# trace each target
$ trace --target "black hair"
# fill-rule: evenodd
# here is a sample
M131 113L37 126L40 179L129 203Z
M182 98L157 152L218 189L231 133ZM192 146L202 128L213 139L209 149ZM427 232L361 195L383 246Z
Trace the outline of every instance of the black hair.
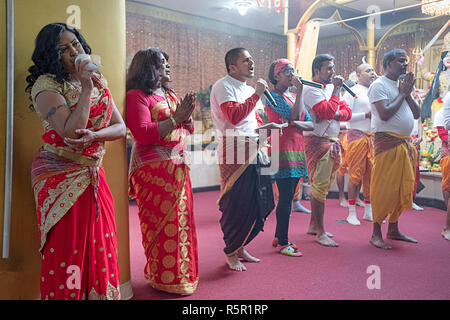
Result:
M35 48L32 57L33 65L28 69L29 75L25 78L28 84L25 91L31 94L31 90L38 77L44 74L53 74L57 82L62 83L70 79L69 73L65 69L61 59L61 51L59 47L60 38L65 31L72 32L78 40L87 54L91 54L91 48L78 30L64 23L52 23L43 27L38 34L35 41ZM34 110L32 103L30 109Z
M134 56L127 72L126 91L134 89L139 89L146 94L151 94L161 86L161 77L158 69L161 67L161 62L160 55L163 55L168 62L169 58L167 53L156 47L150 48L139 50ZM171 90L170 89L167 83L164 87L167 90Z
M277 81L274 77L275 68L277 64L280 60L281 59L277 59L270 65L269 70L268 77L270 82L274 85L278 84L277 83Z
M449 51L443 51L441 55L441 59L439 63L432 82L429 90L426 95L422 104L421 113L421 117L424 121L427 118L431 117L431 106L434 100L438 98L439 94L440 78L441 72L447 70L446 66L444 65L443 60L447 55Z
M225 56L225 63L227 72L230 72L230 68L229 67L230 65L234 65L239 57L239 54L249 50L241 47L238 48L235 48L228 51Z
M386 70L387 68L388 63L393 62L391 61L395 60L396 56L400 54L401 55L407 55L406 51L405 50L396 48L389 51L384 54L382 62L383 64L383 69Z
M315 71L316 69L319 70L321 69L324 62L334 60L334 58L332 55L328 54L321 54L317 56L316 56L313 61L312 64L312 74L313 78L315 75Z

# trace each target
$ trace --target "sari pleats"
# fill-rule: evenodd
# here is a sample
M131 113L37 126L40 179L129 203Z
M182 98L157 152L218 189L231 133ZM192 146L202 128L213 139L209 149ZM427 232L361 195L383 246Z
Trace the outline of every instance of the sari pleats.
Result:
M116 227L114 220L114 201L105 179L104 170L100 167L99 174L98 197L94 200L94 186L89 185L67 212L49 231L45 244L42 250L42 264L40 284L41 290L41 299L72 300L86 299L99 300L109 299L114 300L120 299Z
M198 260L197 239L193 211L193 197L188 165L170 160L150 162L136 170L131 179L138 205L142 236L142 242L147 260L144 270L145 277L155 289L178 294L192 294L196 289L198 282Z

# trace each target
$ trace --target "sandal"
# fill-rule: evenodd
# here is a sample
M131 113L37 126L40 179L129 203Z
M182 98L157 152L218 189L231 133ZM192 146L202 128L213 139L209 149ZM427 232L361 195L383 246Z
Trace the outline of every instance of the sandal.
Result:
M272 246L275 247L279 246L278 245L278 238L274 238L273 243L272 241ZM298 250L298 247L294 244L290 242L288 242L288 245L293 247L296 250Z
M294 248L295 245L288 245L290 244L283 246L279 246L279 251L281 254L293 257L301 257L302 255L302 254L299 250Z

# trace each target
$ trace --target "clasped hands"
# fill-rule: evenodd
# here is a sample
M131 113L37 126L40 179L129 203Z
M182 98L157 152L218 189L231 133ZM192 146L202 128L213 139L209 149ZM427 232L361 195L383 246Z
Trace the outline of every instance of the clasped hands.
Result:
M191 116L195 108L196 94L196 93L191 91L186 94L183 98L181 98L179 103L177 103L177 107L173 116L174 119L177 124L177 125L182 124L187 124L191 122L192 120Z
M399 81L399 85L398 87L399 93L405 96L405 97L409 97L413 90L416 79L413 72L408 72L404 78L404 79Z

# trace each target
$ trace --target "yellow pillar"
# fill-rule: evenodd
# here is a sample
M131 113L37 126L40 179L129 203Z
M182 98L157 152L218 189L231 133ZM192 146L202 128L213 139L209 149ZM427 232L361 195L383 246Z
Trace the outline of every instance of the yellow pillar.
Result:
M368 49L367 57L367 61L371 66L375 68L376 67L375 63L376 58L375 41L375 25L374 21L376 21L372 18L368 18L367 29L367 51Z
M6 47L6 1L0 1L0 29L5 31L0 32L0 129L0 136L5 138L6 134L6 109L5 107L7 102L6 97L6 85L7 77L6 79L7 60L6 56L7 52ZM3 244L3 225L4 217L3 213L4 203L4 181L5 155L4 157L6 146L4 138L0 139L0 258Z
M39 299L40 257L38 251L39 243L34 200L30 182L31 163L41 143L42 125L38 115L30 111L28 107L30 103L27 92L25 93L27 70L31 65L31 59L36 35L44 25L54 22L64 22L79 23L80 30L95 53L102 57L102 71L106 78L119 111L123 114L125 105L125 44L125 0L58 0L41 0L37 1L15 0L15 36L14 151L10 259L5 263L0 263L0 299ZM121 285L127 284L131 290L130 276L129 243L126 142L124 138L119 141L108 142L104 165L109 185L114 197L116 217ZM2 78L4 73L3 61L0 63ZM0 40L4 38L5 28L2 28ZM0 109L3 115L4 104L0 103ZM2 14L4 1L1 1ZM1 60L5 56L2 51ZM0 95L0 102L4 100ZM0 114L0 121L4 120Z
M287 33L287 59L291 61L293 63L295 63L295 59L296 49L298 41L298 37L296 32L292 32L292 31Z

